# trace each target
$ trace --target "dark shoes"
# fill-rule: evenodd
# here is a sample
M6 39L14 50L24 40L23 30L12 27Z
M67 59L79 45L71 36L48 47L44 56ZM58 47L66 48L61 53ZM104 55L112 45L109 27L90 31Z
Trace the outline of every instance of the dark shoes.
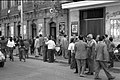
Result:
M114 77L110 78L107 79L109 80L114 80L116 78Z
M86 72L88 73L84 73L87 75L94 75L94 73Z
M94 80L103 80L100 78L94 78Z
M74 74L77 74L79 72L75 71Z
M116 78L114 77L110 78L108 78L108 80L112 80ZM100 78L94 78L94 80L103 80Z

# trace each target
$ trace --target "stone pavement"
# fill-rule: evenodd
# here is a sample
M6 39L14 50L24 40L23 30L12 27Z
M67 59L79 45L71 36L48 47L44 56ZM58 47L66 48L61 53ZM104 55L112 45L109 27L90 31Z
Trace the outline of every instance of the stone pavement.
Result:
M120 80L120 62L115 62L114 65L116 66L110 69L111 74L116 77L115 80ZM55 62L59 63L63 63L67 65L68 63L68 59L65 59L61 56L56 56L56 58ZM29 55L29 59L43 60L43 57L41 56L37 57L37 58L33 55ZM99 74L101 78L104 78L101 80L106 80L107 79L105 74L103 70L101 70L100 74ZM90 76L89 75L89 77L90 77Z
M110 71L112 75L116 77L114 80L120 80L120 62L116 62L114 63L115 67L111 68ZM68 65L68 59L65 59L61 56L56 56L55 64L56 63L63 63L64 65ZM33 55L29 55L29 59L34 59L43 61L41 60L43 60L43 56L36 57ZM100 74L99 74L101 78L104 78L101 80L107 80L106 76L103 70L101 70ZM93 76L87 76L90 77L95 77ZM86 78L85 80L87 80ZM90 78L90 80L91 80L91 79ZM94 80L94 79L93 78L93 80Z

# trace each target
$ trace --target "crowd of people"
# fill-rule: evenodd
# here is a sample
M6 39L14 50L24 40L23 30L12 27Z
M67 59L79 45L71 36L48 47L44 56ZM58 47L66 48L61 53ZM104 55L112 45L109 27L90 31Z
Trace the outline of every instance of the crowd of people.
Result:
M77 70L73 73L79 73L77 74L81 77L85 77L87 75L95 75L95 79L100 79L99 77L99 73L101 69L102 68L105 72L108 78L108 80L111 80L115 78L109 72L109 68L113 67L114 65L113 57L114 55L113 53L115 49L115 45L113 42L113 38L111 37L108 38L108 35L102 35L104 36L99 35L98 34L96 38L91 34L89 34L86 36L81 35L77 37L76 36L72 36L74 37L70 39L70 43L66 34L62 37L57 37L56 41L53 36L43 37L40 33L40 35L33 39L27 39L23 40L22 37L15 38L10 37L10 38L1 37L0 44L1 48L1 52L5 55L6 59L8 54L11 61L14 61L13 52L14 49L18 50L15 53L19 55L19 59L21 62L23 59L25 63L27 57L28 58L29 58L29 54L34 55L35 55L35 57L43 56L43 61L46 62L53 63L55 60L55 56L56 54L60 56L60 54L63 58L68 59L68 64L70 64L70 69L74 69ZM87 71L89 72L85 73L87 69L89 70ZM59 46L59 50L58 48Z
M88 34L87 36L83 36L81 35L77 38L71 38L71 41L68 47L69 52L68 55L69 53L69 58L68 63L70 64L70 68L73 69L74 67L76 71L73 73L79 73L77 74L81 77L85 77L87 75L95 75L95 80L101 80L100 76L99 78L99 73L101 69L103 69L105 73L108 78L108 80L112 80L116 77L114 77L110 74L109 69L110 68L114 66L113 60L114 52L115 48L116 48L114 43L113 42L113 38L111 37L108 38L108 36L106 33L104 36L98 35L95 39L92 34ZM89 72L86 72L87 71Z
M18 56L19 54L19 59L20 61L24 60L25 63L26 59L27 57L28 59L28 52L30 44L29 45L29 40L25 39L24 41L21 36L17 38L13 37L15 38L11 37L5 38L3 35L0 39L0 51L4 54L5 58L5 62L8 56L10 60L10 61L14 61L13 51L17 51L15 52Z

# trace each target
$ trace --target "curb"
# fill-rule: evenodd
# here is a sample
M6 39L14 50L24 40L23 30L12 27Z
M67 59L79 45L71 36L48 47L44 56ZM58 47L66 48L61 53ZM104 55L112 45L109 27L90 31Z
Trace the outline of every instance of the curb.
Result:
M62 60L56 60L53 62L57 63L68 64L68 63ZM44 60L38 57L39 58L37 58L29 56L28 60L29 59L32 59L39 60L43 61ZM19 56L15 55L13 55L17 57Z
M56 63L69 64L67 62L60 60L55 60ZM43 61L43 59L31 57L27 58L30 59L40 60Z

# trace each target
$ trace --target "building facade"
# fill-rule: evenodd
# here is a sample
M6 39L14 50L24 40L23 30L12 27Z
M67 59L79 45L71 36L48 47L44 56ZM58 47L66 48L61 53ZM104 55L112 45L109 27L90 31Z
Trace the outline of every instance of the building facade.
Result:
M33 0L27 1L29 0L23 0L23 25L21 28L21 15L20 11L21 7L21 1L14 0L10 1L9 0L7 1L0 1L1 6L0 7L0 36L10 37L11 36L22 36L23 34L23 38L26 39L33 38L41 34L44 36L53 35L54 37L55 38L64 34L68 34L70 32L67 30L68 24L68 14L69 14L67 9L63 10L62 11L61 4L63 3L70 2L70 0L67 1L67 0L62 1L58 0L40 1Z
M114 42L118 43L119 41L120 43L120 23L119 19L120 15L120 5L119 7L120 2L118 0L116 1L88 1L78 2L74 2L70 3L62 4L62 8L65 9L69 9L69 32L70 30L69 36L72 37L75 35L78 36L80 34L86 35L90 33L91 33L95 36L97 35L101 35L108 34L108 35L113 37L114 38Z

